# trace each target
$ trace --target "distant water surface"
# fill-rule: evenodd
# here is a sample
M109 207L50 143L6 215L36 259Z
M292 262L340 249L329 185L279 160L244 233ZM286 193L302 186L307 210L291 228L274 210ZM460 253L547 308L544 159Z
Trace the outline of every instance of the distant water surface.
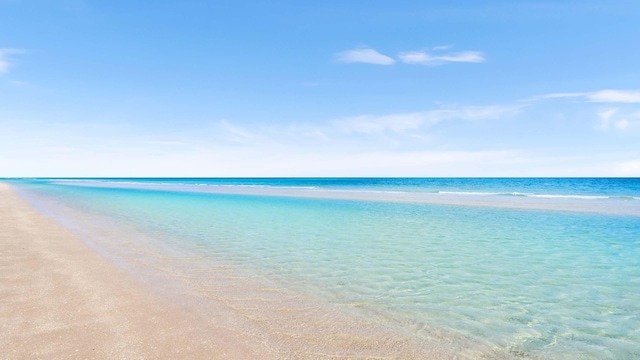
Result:
M289 188L344 190L368 190L441 193L450 192L465 194L529 196L546 197L617 197L625 199L640 199L640 179L636 178L117 178L89 179L75 178L73 179L48 179L52 181L100 182L104 183L215 186Z

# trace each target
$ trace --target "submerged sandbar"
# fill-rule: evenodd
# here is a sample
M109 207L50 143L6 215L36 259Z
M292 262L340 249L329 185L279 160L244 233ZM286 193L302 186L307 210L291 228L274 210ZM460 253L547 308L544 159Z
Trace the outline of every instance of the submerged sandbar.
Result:
M523 196L523 194L494 194L466 192L436 192L388 191L357 189L343 189L300 187L256 186L201 184L144 183L131 181L81 180L52 180L54 184L77 186L115 188L168 191L177 191L207 193L266 196L293 197L369 201L402 202L462 206L530 210L559 211L619 215L640 216L640 199L633 197L580 196L566 196L544 195Z

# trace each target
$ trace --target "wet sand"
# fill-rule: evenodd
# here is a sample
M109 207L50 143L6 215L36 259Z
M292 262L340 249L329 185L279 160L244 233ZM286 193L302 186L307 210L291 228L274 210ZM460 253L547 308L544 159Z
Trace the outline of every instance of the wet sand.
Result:
M163 294L102 256L70 231L36 211L8 185L0 183L0 331L0 359L41 358L164 358L295 359L443 359L512 358L493 347L434 329L426 329L427 338L420 338L390 329L385 326L289 292L285 289L273 288L254 278L242 279L209 265L201 270L195 281L188 276L168 275L195 292L196 296L181 299ZM172 272L178 268L171 259L159 272Z

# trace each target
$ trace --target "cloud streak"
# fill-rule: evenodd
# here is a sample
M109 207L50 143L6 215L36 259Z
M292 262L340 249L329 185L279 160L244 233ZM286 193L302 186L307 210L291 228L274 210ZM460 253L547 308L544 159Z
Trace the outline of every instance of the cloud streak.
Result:
M24 53L24 51L19 49L4 48L0 48L0 74L4 74L8 73L10 68L12 65L10 57L12 55Z
M220 120L218 123L222 130L227 134L229 139L236 142L243 142L256 139L257 136L251 133L240 127L233 124L227 120Z
M598 113L598 115L600 119L600 128L603 130L608 130L610 127L610 123L612 118L616 113L619 109L608 109L602 111Z
M595 103L640 103L640 90L617 90L609 89L593 92L567 93L553 93L539 96L529 99L533 101L547 99L553 99L572 98Z
M344 63L364 63L380 65L392 65L397 61L392 58L382 54L373 49L369 48L359 48L355 49L346 51L337 54L335 59L339 62Z
M400 53L398 56L403 63L431 66L437 66L449 63L481 63L487 61L483 53L478 51L466 51L454 53L433 55L426 51L411 51Z
M522 108L518 106L469 106L450 109L439 109L420 112L393 114L379 116L369 115L364 115L346 118L335 121L335 126L344 132L353 133L373 134L388 133L404 133L430 127L444 121L455 120L484 120L497 119L517 114Z
M467 51L447 53L442 53L442 51L452 48L452 45L437 46L428 51L413 51L401 52L397 55L398 60L383 54L371 48L358 48L341 52L336 55L336 61L342 63L364 63L380 65L392 65L399 61L405 64L416 65L437 66L452 63L482 63L486 61L485 55L479 51Z

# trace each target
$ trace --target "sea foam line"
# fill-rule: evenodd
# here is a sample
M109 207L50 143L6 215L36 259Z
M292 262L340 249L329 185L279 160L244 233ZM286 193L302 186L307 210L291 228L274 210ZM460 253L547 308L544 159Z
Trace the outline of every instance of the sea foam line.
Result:
M594 200L610 199L631 200L640 200L640 197L628 196L623 195L617 196L591 195L576 195L540 194L536 194L516 192L507 193L489 192L476 192L454 191L438 191L437 194L450 195L473 196L513 196L535 198L560 199L571 199Z
M414 191L392 190L362 189L346 189L312 186L285 186L258 184L227 184L205 183L167 182L116 181L104 179L54 179L50 181L55 184L70 185L84 185L99 184L103 186L114 185L117 187L136 186L142 186L146 188L172 187L191 188L197 191L197 187L214 188L245 188L274 189L311 190L315 192L352 193L389 194L416 196L433 194L438 195L461 196L488 197L516 197L565 200L618 200L631 201L640 200L640 197L625 195L585 195L563 194L541 194L517 192L494 192L472 191Z

